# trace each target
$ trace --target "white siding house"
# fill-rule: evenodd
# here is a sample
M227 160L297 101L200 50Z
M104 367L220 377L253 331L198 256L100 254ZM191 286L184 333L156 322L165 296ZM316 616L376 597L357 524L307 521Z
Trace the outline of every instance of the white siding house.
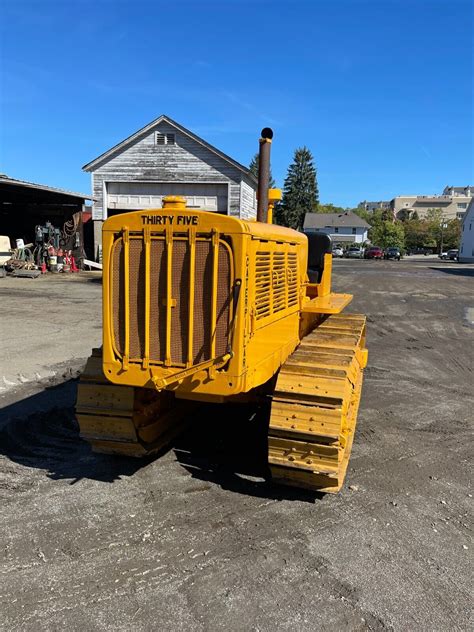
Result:
M334 245L339 245L346 246L354 243L362 245L368 238L368 232L370 225L357 215L351 212L329 214L317 213L308 213L305 215L304 228L304 232L322 232L330 236Z
M92 215L96 247L101 241L101 224L109 215L148 208L161 208L163 195L185 195L188 207L235 216L244 219L253 219L256 215L256 179L248 169L167 116L162 115L84 166L83 170L91 173L94 203Z
M471 263L474 262L474 197L470 203L463 218L461 238L459 250L459 262Z

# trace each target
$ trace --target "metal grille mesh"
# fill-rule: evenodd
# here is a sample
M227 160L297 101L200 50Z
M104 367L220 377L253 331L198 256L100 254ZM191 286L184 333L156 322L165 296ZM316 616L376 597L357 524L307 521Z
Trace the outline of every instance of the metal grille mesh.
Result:
M258 251L256 255L256 262L255 289L256 299L256 315L257 319L263 318L271 314L271 253L266 251Z
M285 258L286 260L285 252L273 252L273 268L272 272L273 286L273 313L286 309L286 279Z
M287 270L288 292L288 307L296 306L298 302L298 279L297 256L297 252L287 252Z
M256 254L255 283L255 299L256 319L260 320L298 304L298 264L296 251L284 250L258 250Z
M174 239L172 247L171 295L176 303L171 310L171 334L170 339L171 363L175 365L185 365L188 358L191 248L188 240ZM195 277L192 364L196 364L211 358L213 248L211 241L198 239L195 244ZM165 359L166 347L167 250L164 239L152 238L150 246L150 328L149 332L150 362L162 363ZM145 353L145 286L146 268L144 244L142 238L131 238L129 244L129 286L130 360L140 361ZM231 300L231 265L229 252L221 242L218 249L218 262L215 343L215 355L223 355L228 349ZM124 242L120 239L115 243L112 255L112 308L113 334L116 350L119 356L123 356L125 351L125 324L124 257Z

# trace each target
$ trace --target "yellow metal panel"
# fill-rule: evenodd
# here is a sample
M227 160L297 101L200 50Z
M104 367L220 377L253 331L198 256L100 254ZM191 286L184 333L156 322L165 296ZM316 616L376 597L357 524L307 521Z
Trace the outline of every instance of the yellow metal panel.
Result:
M343 450L337 446L317 444L277 437L269 436L269 463L276 465L286 465L312 471L337 474L339 463L343 457Z
M194 324L194 311L195 289L195 268L196 246L196 231L194 227L191 227L188 236L189 240L190 256L189 283L189 313L188 336L188 344L187 367L192 366L193 356Z
M349 294L338 294L332 293L327 295L314 298L304 303L302 311L307 313L326 314L338 314L352 301L353 296Z
M143 368L147 369L149 365L150 349L150 258L151 238L150 227L146 225L143 230L143 237L145 249L145 289L144 287L145 295L145 304L144 308L145 314L145 321L144 325L145 329L144 336L144 349Z
M137 441L137 436L136 431L132 419L128 417L119 417L100 415L88 415L78 412L77 415L80 427L80 433L83 438L89 439L107 439L119 441Z
M86 412L91 411L95 408L109 409L110 414L123 414L127 414L133 410L134 391L133 387L125 388L111 385L105 392L101 384L81 382L78 386L78 407Z
M171 365L171 326L172 294L172 262L173 240L172 228L168 225L165 232L166 238L166 263L167 267L166 274L166 338L165 346L166 344L165 359L165 366Z
M211 339L211 350L210 354L211 358L215 358L217 326L217 302L218 280L219 241L219 231L213 228L212 235L212 279L211 302L211 329L210 333Z
M123 252L124 254L124 304L124 321L125 335L124 352L122 362L122 369L127 371L129 362L130 342L130 311L129 288L130 277L129 274L129 264L130 260L129 255L130 251L129 246L129 232L127 227L122 228L122 236L124 248Z

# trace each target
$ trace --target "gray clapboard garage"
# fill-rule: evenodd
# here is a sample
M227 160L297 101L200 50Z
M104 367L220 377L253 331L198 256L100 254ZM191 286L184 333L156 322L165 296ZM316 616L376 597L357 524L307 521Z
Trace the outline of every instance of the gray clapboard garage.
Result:
M101 241L101 224L108 216L129 211L151 208L161 208L163 197L167 195L182 195L187 198L187 207L231 215L244 219L254 219L256 214L256 180L248 169L167 116L163 115L84 166L84 170L91 173L94 200L93 211L94 230L96 247Z

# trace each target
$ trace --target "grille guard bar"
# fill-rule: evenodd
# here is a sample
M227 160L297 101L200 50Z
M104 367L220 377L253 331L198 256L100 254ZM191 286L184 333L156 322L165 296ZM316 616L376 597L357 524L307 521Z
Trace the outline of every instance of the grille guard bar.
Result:
M185 369L181 371L176 372L163 376L153 376L152 381L156 389L160 391L167 387L181 382L192 375L202 370L209 369L213 371L218 369L225 365L233 356L233 352L228 352L220 356Z

